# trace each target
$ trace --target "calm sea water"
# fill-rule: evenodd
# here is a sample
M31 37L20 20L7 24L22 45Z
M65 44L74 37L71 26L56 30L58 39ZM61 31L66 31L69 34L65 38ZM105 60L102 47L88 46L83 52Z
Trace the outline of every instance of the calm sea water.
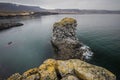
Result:
M78 23L77 32L77 36L78 36L80 41L81 41L85 44L91 47L92 51L94 52L94 56L93 57L89 62L96 65L104 67L111 71L115 74L117 75L118 80L120 80L120 15L116 15L110 14L112 15L107 14L103 15L97 14L98 15L93 14L95 15L53 15L43 16L35 18L25 17L21 18L5 19L0 19L0 22L12 21L16 21L24 23L24 26L13 28L6 30L0 32L0 77L4 77L3 78L7 77L16 72L22 73L23 72L29 69L34 67L38 67L45 59L50 58L54 55L50 41L52 33L52 27L53 23L65 17L72 17L76 19L77 19ZM11 46L7 44L10 42L12 42Z

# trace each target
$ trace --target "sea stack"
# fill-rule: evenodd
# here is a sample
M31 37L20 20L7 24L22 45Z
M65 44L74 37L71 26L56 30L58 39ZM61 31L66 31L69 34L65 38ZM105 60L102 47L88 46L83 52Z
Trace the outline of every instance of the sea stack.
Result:
M78 40L76 33L77 21L75 19L71 18L64 18L59 22L54 23L53 28L53 33L51 42L53 46L53 48L55 52L56 56L54 57L57 59L72 59L70 58L75 59L73 58L77 59L75 58L79 59L84 60L91 58L91 57L93 54L93 53L89 47L85 45L81 42Z

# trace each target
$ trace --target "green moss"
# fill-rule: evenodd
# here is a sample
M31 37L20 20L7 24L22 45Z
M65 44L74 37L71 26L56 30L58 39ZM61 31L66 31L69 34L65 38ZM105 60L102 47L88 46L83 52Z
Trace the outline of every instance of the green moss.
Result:
M62 24L67 23L71 23L72 24L78 22L76 20L72 18L66 18L68 17L64 18L59 22Z

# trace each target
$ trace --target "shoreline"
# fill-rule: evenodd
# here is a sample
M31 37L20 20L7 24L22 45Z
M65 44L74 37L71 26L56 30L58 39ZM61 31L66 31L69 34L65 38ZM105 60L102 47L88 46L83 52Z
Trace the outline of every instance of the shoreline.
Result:
M0 23L0 31L12 28L13 27L17 27L25 25L22 23L10 22L8 23Z

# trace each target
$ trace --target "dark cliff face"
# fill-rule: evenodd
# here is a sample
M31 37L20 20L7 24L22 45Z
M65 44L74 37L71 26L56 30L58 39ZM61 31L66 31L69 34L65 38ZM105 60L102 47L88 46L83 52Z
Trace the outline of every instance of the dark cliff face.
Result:
M79 41L76 34L77 21L75 19L71 18L65 18L63 19L59 22L55 23L53 26L53 33L52 40L52 44L54 48L54 50L56 54L55 58L58 59L66 59L77 58L82 60L89 59L92 55L93 54L88 46L84 45L81 41L80 43Z
M45 10L46 9L41 8L37 6L29 6L17 4L7 3L0 3L0 11L2 12L6 11L4 12L18 12L25 11L29 12L34 11L32 12L37 12Z

